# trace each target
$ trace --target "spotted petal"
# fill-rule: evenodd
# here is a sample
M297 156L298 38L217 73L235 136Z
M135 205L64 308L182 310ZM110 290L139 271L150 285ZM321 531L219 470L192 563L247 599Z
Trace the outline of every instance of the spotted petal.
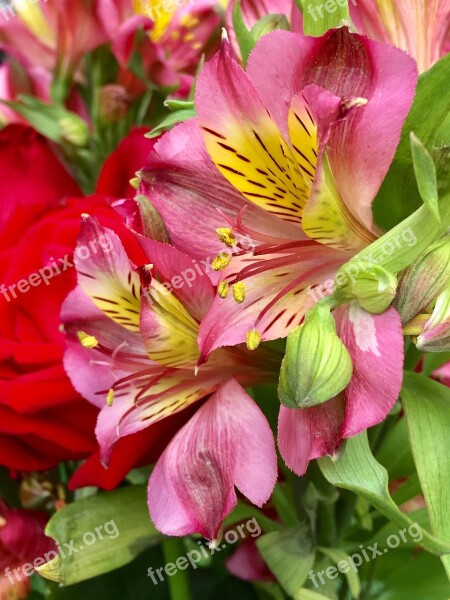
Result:
M224 177L250 201L289 222L300 224L302 208L309 195L310 182L299 168L291 149L281 135L275 122L267 111L256 90L245 73L232 57L229 44L225 42L222 47L203 69L199 76L196 91L196 104L200 124L208 153Z
M111 319L131 331L139 331L140 294L139 276L134 272L127 255L117 234L108 228L101 227L96 219L85 215L82 221L75 254L75 262L77 267L78 283L83 290L100 309Z

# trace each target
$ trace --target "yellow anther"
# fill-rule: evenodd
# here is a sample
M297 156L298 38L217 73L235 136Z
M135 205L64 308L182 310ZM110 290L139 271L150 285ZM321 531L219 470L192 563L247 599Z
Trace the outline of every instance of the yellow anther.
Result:
M224 280L225 281L221 281L218 287L218 293L219 297L223 299L227 297L229 292L229 284L228 282Z
M134 189L139 189L140 183L140 179L137 177L130 179L129 182L130 186Z
M241 282L237 282L232 286L233 296L235 301L239 303L241 303L245 300L246 292L245 285Z
M247 333L246 340L247 348L250 350L256 350L259 345L261 340L261 336L259 332L256 330L249 330Z
M187 42L186 43L194 40L195 38L194 34L192 33L187 33L183 38L183 42Z
M98 346L99 343L95 336L90 335L82 331L78 331L77 334L78 339L81 344L84 348L92 349Z
M112 387L108 392L106 399L106 403L110 408L113 404L114 398L114 390Z
M237 241L235 236L233 232L230 228L217 228L216 232L220 241L226 245L230 247L232 247L236 245Z
M214 271L219 271L224 269L230 264L231 260L231 255L225 252L221 252L212 262L212 267Z

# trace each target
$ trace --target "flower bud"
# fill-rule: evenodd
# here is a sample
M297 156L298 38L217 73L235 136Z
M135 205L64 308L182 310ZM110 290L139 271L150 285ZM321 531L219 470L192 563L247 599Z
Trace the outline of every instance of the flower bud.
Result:
M82 119L73 113L67 112L58 122L61 138L66 141L76 146L85 146L89 138L89 129L87 123Z
M281 14L268 14L263 17L256 23L252 29L251 34L255 41L257 41L263 36L273 31L278 30L284 30L289 31L290 29L289 23L285 15Z
M419 350L425 352L446 352L450 350L450 287L447 287L437 298L433 312L430 318L426 323L422 332L417 339L416 345Z
M335 280L337 285L334 296L338 301L347 302L356 300L363 309L372 314L381 314L389 307L395 297L397 285L397 280L394 275L382 267L365 261L355 263L348 263L341 268L336 276Z
M336 333L336 328L334 320L327 305L319 303L309 311L305 319L305 323L291 331L287 339L286 354L282 362L278 390L279 397L282 404L290 408L305 408L320 404L334 397L348 385L352 375L352 362L349 352Z
M408 323L428 306L446 286L450 280L450 234L447 233L438 240L429 246L426 250L406 271L402 278L394 306L399 313L403 323Z

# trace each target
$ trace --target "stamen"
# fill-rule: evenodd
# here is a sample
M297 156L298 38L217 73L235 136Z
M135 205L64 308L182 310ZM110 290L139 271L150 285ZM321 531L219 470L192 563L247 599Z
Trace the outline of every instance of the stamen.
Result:
M229 290L229 284L227 281L223 280L224 281L221 281L218 287L218 294L220 298L224 299L228 296Z
M259 345L261 340L261 336L259 332L257 330L253 329L248 331L246 336L246 340L247 348L250 350L256 350Z
M84 348L92 349L98 346L99 344L98 340L94 336L90 335L85 332L81 331L78 331L77 334L78 339L81 344Z
M110 408L113 404L114 398L114 390L112 387L108 392L106 399L106 403Z
M221 252L212 262L212 267L214 271L219 271L224 269L230 264L232 256L225 252Z
M233 296L235 301L239 303L240 303L244 302L246 294L246 290L245 285L241 282L237 282L232 286Z
M227 228L223 227L215 230L220 241L226 245L226 246L231 247L236 246L237 242L236 238L231 228Z

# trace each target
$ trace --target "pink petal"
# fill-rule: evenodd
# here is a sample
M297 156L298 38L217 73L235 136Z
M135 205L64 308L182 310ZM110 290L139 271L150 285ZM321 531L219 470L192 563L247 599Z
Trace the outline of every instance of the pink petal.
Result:
M357 0L349 3L352 20L357 26L359 31L371 38L392 44L409 52L417 61L420 71L426 71L446 53L445 41L450 25L450 0L404 0L400 2L382 4L377 0Z
M271 114L276 120L282 132L286 132L287 114L291 98L309 84L316 84L341 97L362 97L368 100L367 105L336 128L331 136L328 151L332 169L339 190L345 202L353 214L369 229L372 225L370 206L390 165L399 141L402 126L413 100L417 78L417 70L414 60L403 52L390 46L371 41L361 36L349 33L347 28L330 31L320 38L311 38L289 32L277 31L262 37L249 58L247 73ZM378 135L381 129L387 133L383 136Z
M338 448L342 438L340 434L344 410L344 401L341 395L317 406L305 409L289 409L281 405L278 422L278 446L282 457L288 467L295 473L300 476L305 474L310 460L327 455L333 455Z
M345 392L346 403L344 420L340 434L344 438L352 437L381 422L393 407L398 398L402 383L403 371L404 348L401 321L396 309L390 308L381 315L372 315L360 308L355 302L335 311L339 335L349 351L353 362L353 376Z
M157 528L166 535L185 535L197 532L211 540L217 539L222 522L236 504L235 484L254 503L261 505L269 498L277 477L276 455L271 430L263 414L253 401L234 380L230 380L203 405L186 425L178 432L157 463L149 481L149 507L151 517Z

